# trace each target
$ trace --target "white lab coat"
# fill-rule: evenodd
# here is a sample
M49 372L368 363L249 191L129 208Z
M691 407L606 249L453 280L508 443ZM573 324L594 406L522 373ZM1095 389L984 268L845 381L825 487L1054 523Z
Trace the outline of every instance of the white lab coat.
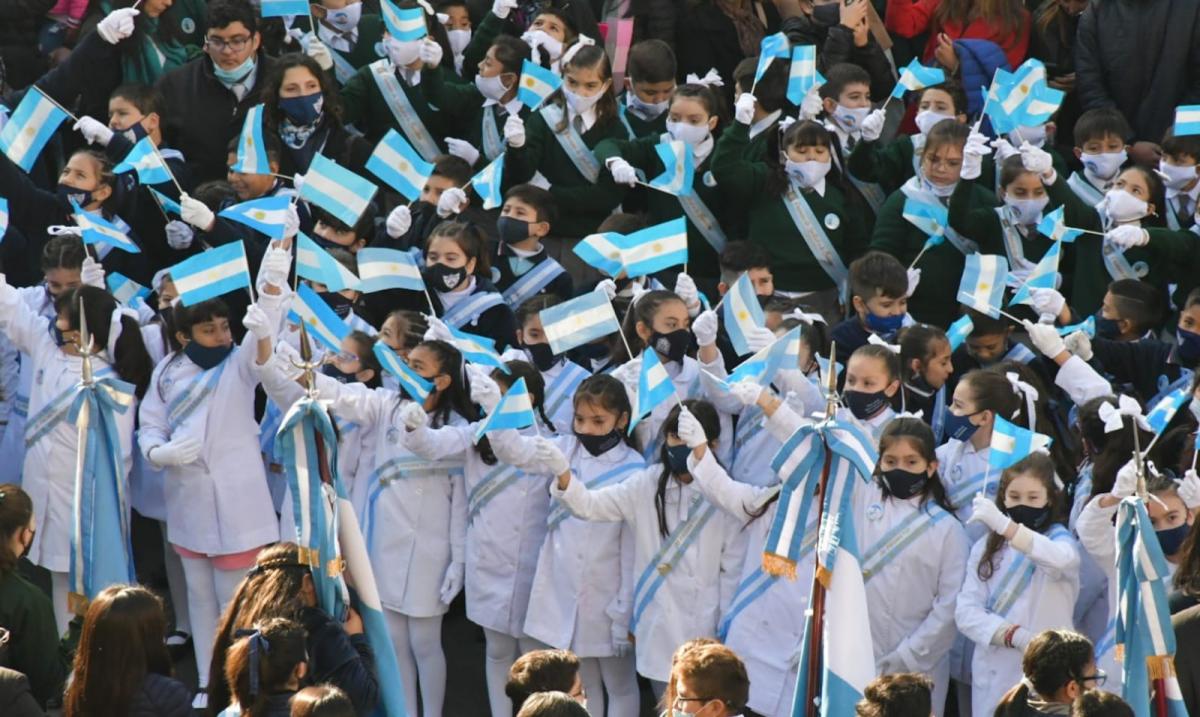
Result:
M966 527L968 537L972 543L982 537L988 532L985 526L978 524L965 525L973 513L972 501L986 475L985 497L991 499L995 497L1002 471L988 468L989 446L978 450L969 442L950 439L934 451L940 466L939 470L949 501L955 508L955 514Z
M37 530L28 558L35 564L55 572L68 572L70 560L70 536L72 532L76 462L79 445L77 427L65 417L24 452L22 486L32 500ZM78 385L82 377L82 358L65 353L52 338L49 319L33 311L17 290L0 281L0 330L6 334L14 346L28 356L33 375L29 403L29 416L36 417L45 406ZM133 429L137 400L124 414L114 412L124 462L123 481L127 481L132 461ZM106 352L102 352L92 359L94 374L117 378L112 371Z
M6 387L13 386L14 396L8 417L8 424L0 443L0 465L14 467L13 474L5 477L6 481L21 484L25 452L24 434L28 416L30 396L35 370L33 362L29 355L23 351L18 350L15 365L5 364L4 383ZM44 285L16 289L23 303L38 315L54 322L56 315L53 301ZM15 372L15 384L13 384L13 372Z
M573 393L561 395L569 384L563 374L569 366L576 371L581 370L591 372L568 359L562 359L547 371L540 371L545 387L545 394L543 402L546 415L553 425L556 432L560 434L571 433L574 415ZM513 347L504 352L500 357L506 361L515 360L524 361L533 364L532 358L523 348ZM565 379L561 387L555 386L555 382L561 377Z
M550 478L547 474L524 473L485 503L467 523L465 587L467 616L473 622L485 628L518 638L523 637L528 605L539 553L545 537L550 501L547 489ZM465 491L469 497L487 475L505 465L498 461L487 465L472 442L479 423L433 429L421 428L409 433L407 442L413 453L430 460L465 459ZM534 427L522 430L525 435L536 435Z
M718 508L664 579L656 594L644 610L636 626L636 663L638 672L648 679L664 682L670 681L671 658L675 648L690 638L716 635L719 618L728 607L744 557L744 540L740 531L741 523ZM580 480L572 479L565 491L559 491L556 482L551 484L551 494L566 504L574 514L586 520L603 521L625 521L634 532L634 577L635 585L664 543L656 507L656 493L665 468L656 462L615 485L590 491ZM694 500L704 500L695 483L685 485L669 476L662 501L667 530L672 531L687 518ZM708 450L703 461L707 470L724 472Z
M975 542L968 559L966 576L956 609L956 622L962 633L975 644L972 662L972 717L990 717L1002 696L1022 678L1022 651L1002 645L1003 631L1010 625L1018 625L1035 635L1044 630L1054 628L1073 629L1072 617L1079 587L1079 551L1076 541L1063 526L1056 524L1044 535L1020 526L1012 542L1005 544L993 557L994 570L989 580L979 579L978 569L987 541L986 536ZM1015 600L1006 614L1000 615L988 609L988 602L1012 563L1021 551L1025 553L1036 566L1031 583ZM1019 552L1018 544L1025 548Z
M134 450L133 455L133 462L130 474L130 504L140 515L162 522L166 522L167 514L163 471L153 466L142 454L140 450ZM163 337L163 326L159 323L155 322L141 325L143 341L152 361L157 366L167 355ZM135 432L135 442L137 442L141 429Z
M674 397L662 402L637 424L635 431L639 444L644 447L643 455L650 462L659 461L662 442L661 428L671 410L678 405ZM663 365L671 379L678 399L710 399L701 380L701 365L696 359L685 356L681 364L665 361ZM717 406L720 429L717 451L718 459L727 464L731 463L732 439L732 418L730 413ZM632 385L628 386L632 404L636 409L636 395L637 377L635 374ZM723 373L723 364L719 360L713 364L705 364L706 368L713 369L720 366Z

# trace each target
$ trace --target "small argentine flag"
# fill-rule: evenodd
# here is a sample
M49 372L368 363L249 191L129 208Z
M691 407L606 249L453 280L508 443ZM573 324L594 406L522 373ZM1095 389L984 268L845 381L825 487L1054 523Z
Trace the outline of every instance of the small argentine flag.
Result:
M429 395L435 385L412 370L384 341L376 341L373 350L383 367L398 379L398 383L408 397L415 401L424 402Z
M387 31L393 38L399 41L413 41L423 39L427 34L424 10L420 7L406 8L402 9L390 0L381 0L380 8Z
M1030 97L1016 118L1020 126L1035 127L1045 123L1059 109L1065 96L1063 91L1051 88L1043 83L1034 87Z
M524 105L532 110L537 108L544 100L561 86L562 82L561 78L550 70L528 60L523 61L517 97Z
M750 380L763 385L769 384L780 369L798 367L801 343L801 327L797 326L739 365L729 376L727 380L729 384L744 380Z
M510 370L495 350L495 342L487 338L459 330L447 325L449 331L453 338L451 342L462 353L465 360L477 364L500 369L503 373L510 373Z
M150 296L150 290L124 275L118 272L111 272L106 275L106 284L111 294L123 305L131 306L134 300L139 298L144 300Z
M1014 75L1002 69L996 69L990 87L983 91L983 105L982 114L986 115L989 119L994 131L998 133L1006 133L1015 129L1018 125L1014 117L1005 111L1002 105L1002 98L1007 95L1008 89L1014 81Z
M664 172L649 182L650 187L675 196L688 196L693 193L694 161L691 147L685 141L673 140L656 145L655 150L664 167Z
M1083 233L1079 230L1070 228L1065 225L1064 207L1060 207L1044 215L1037 227L1038 232L1055 242L1072 243Z
M593 291L574 299L543 310L539 314L543 329L555 354L561 354L571 349L619 331L620 326L608 297L602 291Z
M999 318L1008 266L1006 257L998 255L989 255L971 254L966 257L966 264L957 296L959 302L993 318Z
M1060 336L1066 336L1076 332L1081 331L1091 339L1095 336L1096 327L1095 316L1090 316L1082 322L1059 328L1058 332Z
M300 191L299 198L311 202L324 209L348 226L354 226L378 190L377 186L366 179L342 167L332 160L320 154L316 154L313 158Z
M791 61L786 98L798 107L810 91L815 87L819 87L824 84L826 80L816 68L816 49L814 45L803 45L792 48Z
M423 291L424 285L420 270L412 253L397 250L378 248L365 248L360 250L356 256L361 292L369 293L391 289L399 289Z
M487 210L495 209L503 204L503 195L501 191L505 154L501 154L470 180L476 194L482 198L482 209Z
M613 232L588 235L573 248L574 253L582 259L589 265L610 276L615 277L623 268L622 253L627 243L625 235Z
M990 446L988 461L990 467L999 470L1004 470L1036 451L1048 449L1052 443L1052 438L1018 426L996 415Z
M948 209L940 204L930 203L911 197L906 197L902 213L902 217L931 237L944 237L944 233L948 223Z
M974 327L973 321L969 315L964 315L949 326L946 332L950 347L952 353L958 349L965 341L973 331Z
M676 394L671 378L659 359L656 350L646 348L642 353L635 410L628 431L631 435L640 420L651 412L664 401Z
M753 82L754 85L760 80L773 60L777 58L788 58L789 54L790 42L784 33L780 32L763 38L760 44L760 52Z
M1005 112L1012 117L1019 117L1018 113L1029 100L1039 83L1045 85L1045 66L1039 61L1032 58L1027 60L1013 72L1011 83L1005 88L1006 92L1001 100L1001 106Z
M902 99L905 92L918 90L945 82L945 74L942 69L925 67L915 57L902 71L898 82L890 97L897 99Z
M177 216L181 216L182 211L179 203L162 193L152 187L146 187L146 188L164 211L173 213Z
M259 104L249 109L245 117L237 148L236 161L230 169L238 173L260 175L271 174L263 133L263 117L265 105Z
M682 217L635 232L626 237L627 244L623 254L623 261L627 276L634 278L657 272L669 267L684 264L688 262L686 220Z
M504 395L493 411L480 424L474 436L474 442L477 443L486 433L504 429L519 429L534 425L536 419L533 409L531 395L528 390L523 376L515 382Z
M1161 434L1167 425L1182 406L1190 400L1192 394L1190 387L1185 385L1169 393L1158 401L1146 416L1146 421L1155 434Z
M73 209L76 222L82 231L82 238L85 244L107 244L130 253L140 253L140 249L125 233L96 213L89 212L81 208L75 200L71 198L70 202Z
M284 238L286 215L291 198L285 195L278 195L258 198L237 204L220 211L218 215L240 223L277 240Z
M296 271L302 277L325 285L329 291L340 291L348 289L357 289L361 286L357 276L301 231L298 235L296 263Z
M1024 284L1020 286L1009 303L1010 306L1018 304L1032 304L1032 289L1055 289L1061 253L1061 242L1055 242L1041 259L1026 279Z
M0 240L2 240L7 230L9 222L9 208L7 199L0 197Z
M172 181L172 175L161 156L157 151L149 137L142 137L128 153L122 162L113 167L113 172L119 174L131 171L136 171L140 183L146 185L159 184Z
M1200 105L1184 105L1176 107L1173 131L1175 136L1187 136L1200 134Z
M390 129L376 146L365 164L366 168L410 201L416 201L434 169L434 165L425 161L395 129Z
M756 293L748 273L742 273L725 296L722 304L723 322L734 349L739 356L752 353L746 336L751 329L765 327L764 316Z
M260 13L262 18L305 15L309 12L309 6L307 0L261 0Z
M180 301L186 306L192 306L205 300L251 286L251 277L242 240L240 240L202 252L171 267L168 272L178 292Z
M0 131L0 148L10 160L24 171L29 172L41 151L62 122L67 118L67 114L39 90L33 85Z
M300 283L294 296L288 316L288 320L294 323L304 325L309 335L315 338L332 352L341 352L341 341L348 335L351 329L325 302L311 287Z

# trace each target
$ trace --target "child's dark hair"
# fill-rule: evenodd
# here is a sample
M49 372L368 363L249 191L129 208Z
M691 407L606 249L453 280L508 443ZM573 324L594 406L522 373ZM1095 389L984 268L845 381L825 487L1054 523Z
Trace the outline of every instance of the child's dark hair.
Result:
M1076 437L1063 420L1061 425L1056 419L1058 415L1052 412L1050 401L1050 393L1040 376L1030 365L1014 360L1003 360L984 369L999 374L1007 378L1008 374L1016 374L1018 380L1030 386L1037 395L1033 400L1034 412L1032 424L1028 415L1028 401L1023 390L1010 383L1014 392L1020 399L1022 407L1022 418L1024 426L1044 435L1050 436L1053 440L1049 450L1058 476L1063 483L1073 484L1076 477L1077 456L1074 451Z
M1200 163L1200 135L1176 135L1174 125L1166 131L1161 147L1163 156L1170 157L1189 157L1195 162Z
M977 369L969 372L959 381L966 384L969 395L977 411L990 410L996 415L1008 421L1017 422L1018 417L1025 418L1026 409L1024 397L1013 390L1013 386L1003 374L995 371ZM1021 419L1020 423L1027 422Z
M558 217L558 209L557 202L550 191L532 184L526 183L513 186L504 194L504 200L514 199L528 205L534 209L538 222L545 222L553 226Z
M1073 132L1075 147L1080 148L1090 140L1101 140L1110 134L1126 141L1134 134L1123 113L1114 107L1090 109L1082 113L1076 121Z
M193 325L222 318L229 319L230 315L228 306L219 298L212 298L187 307L181 302L176 302L164 315L164 326L170 326L172 333L171 342L173 346L182 346L175 334L180 334L191 338ZM160 381L155 386L161 399L165 400L165 388L160 375ZM176 361L182 355L182 351L177 350L169 360Z
M1132 432L1133 420L1130 416L1121 416L1123 429L1111 432L1105 430L1105 421L1099 417L1101 407L1106 404L1116 410L1117 402L1113 396L1092 398L1079 406L1078 413L1079 434L1092 460L1092 478L1091 497L1111 492L1118 471L1129 459L1134 449ZM1147 446L1153 435L1142 430L1141 438Z
M962 313L970 317L972 324L972 329L968 336L981 337L986 336L1007 335L1011 326L1010 321L1004 317L995 318L964 305Z
M949 95L952 103L955 115L964 115L968 113L968 99L962 85L957 80L951 79L942 83L924 88L919 92L918 96L919 100L924 98L925 93L931 90L939 90Z
M33 516L33 507L31 497L17 485L10 483L0 484L0 537L0 580L10 574L17 566L20 556L12 549L13 539L16 533L28 526Z
M848 86L858 84L865 85L869 89L871 85L871 78L865 69L856 64L850 63L838 63L833 65L825 72L826 82L819 88L819 95L821 99L831 99L837 103Z
M811 361L815 364L818 357L826 357L829 351L829 331L825 322L815 321L810 324L806 323L795 317L789 317L782 320L777 329L786 332L797 327L801 327L800 339L802 346L808 351Z
M275 134L268 132L263 135L263 147L269 162L279 164L282 153L282 144ZM234 136L227 144L226 151L227 155L236 155L239 149L240 140L240 136Z
M550 294L538 294L519 305L515 312L516 325L518 329L523 329L525 325L530 319L539 315L541 311L560 304L561 300L556 295Z
M889 348L881 345L868 343L861 346L851 353L850 359L857 357L865 357L878 359L883 363L888 375L888 384L901 378L901 367L900 356Z
M702 105L710 116L716 116L718 120L717 127L721 127L728 119L726 106L721 96L709 86L704 84L689 83L677 86L672 96L672 103L677 99L683 98L695 100Z
M936 441L930 426L921 419L906 416L893 419L885 427L879 439L879 454L881 455L893 444L902 440L907 440L926 462L931 464L937 460L935 451ZM926 509L927 502L931 500L949 513L954 513L954 508L950 503L944 486L941 481L939 472L935 470L924 484L921 491L921 506ZM891 495L890 489L880 481L881 493L886 497ZM877 477L882 475L882 471L877 466L876 471Z
M352 231L357 239L368 241L373 239L377 214L374 203L368 203L356 223L352 226L345 223L326 210L319 207L313 206L312 215L314 221L318 221L340 232Z
M1035 635L1026 647L1022 660L1022 669L1025 679L1005 694L998 705L995 713L997 717L1017 717L1030 713L1029 700L1034 697L1049 699L1074 681L1082 686L1086 679L1093 676L1086 673L1088 666L1094 664L1094 647L1088 638L1074 631L1065 629L1049 629Z
M1044 534L1055 524L1061 522L1062 504L1062 491L1056 483L1054 463L1048 454L1038 452L1034 452L1004 470L1001 476L996 494L995 505L1007 516L1008 510L1005 504L1005 497L1008 486L1016 477L1029 475L1039 480L1047 492L1047 504L1051 514L1038 531ZM990 532L986 539L986 544L977 569L979 580L986 581L993 577L995 569L995 556L1007 542L1001 533Z
M901 370L902 381L910 381L916 374L913 365L913 361L920 361L923 365L928 363L934 356L935 349L942 344L948 344L948 339L945 332L941 328L926 324L916 324L901 328L896 337L897 342L900 346Z
M1135 717L1135 712L1119 695L1099 689L1091 689L1080 695L1074 702L1071 709L1071 717Z
M1172 582L1175 590L1192 599L1200 597L1200 536L1200 529L1191 529L1188 533L1180 549L1181 558ZM0 574L3 574L1 566Z
M196 187L192 193L193 197L215 212L239 200L236 190L227 180L212 180L203 183ZM264 138L264 142L269 143L269 139Z
M1113 297L1113 306L1117 313L1119 319L1127 320L1132 323L1134 333L1140 335L1161 324L1164 305L1164 297L1159 289L1151 284L1137 279L1121 279L1110 282L1107 290Z
M132 105L143 115L156 114L162 115L164 100L161 93L153 86L141 83L127 83L119 86L110 94L110 98L120 98Z
M625 388L618 380L607 374L594 374L581 382L573 396L572 405L576 410L582 402L615 414L619 420L621 415L625 415L628 421L632 414L632 408ZM638 449L634 437L626 430L625 435L625 442L632 447Z
M621 328L625 339L628 343L628 349L633 352L633 356L625 355L625 346L621 345L614 353L614 363L621 364L640 354L646 345L638 334L636 328L639 322L648 327L652 326L654 318L662 306L673 301L682 303L683 299L673 292L664 290L650 290L639 296L626 313Z
M276 132L285 117L279 107L279 92L287 70L299 67L303 67L318 80L322 97L321 111L323 116L323 127L341 127L342 106L339 90L332 73L325 72L313 58L301 52L293 52L281 56L276 59L270 76L263 85L261 100L264 105L264 126Z
M214 29L224 28L236 22L241 22L251 35L259 31L258 15L257 8L244 0L216 0L208 6L208 27Z
M54 302L59 316L65 316L71 329L80 329L80 305L82 302L92 343L100 350L105 350L109 343L112 315L121 309L111 294L100 288L89 286L82 286L64 292ZM136 395L140 398L145 394L154 366L143 341L138 320L133 316L122 314L119 321L120 333L114 344L114 355L109 357L114 370L121 379L134 385Z
M306 641L307 633L301 625L286 618L271 618L257 625L255 629L237 639L230 647L227 654L224 675L230 690L246 717L265 717L268 713L268 699L271 695L286 692L296 666L307 661Z
M1018 154L1006 158L1000 165L999 186L1005 189L1026 174L1036 174L1026 169L1020 155Z
M721 281L731 287L737 280L742 273L755 269L770 269L772 260L768 252L760 245L741 240L729 242L719 256L720 274Z
M866 685L863 698L855 705L855 717L912 717L916 715L926 716L933 713L932 701L933 683L929 678L919 673L897 673L879 676Z
M356 717L357 713L353 703L347 695L336 686L327 683L305 687L292 696L289 702L292 717Z
M742 91L747 92L753 87L755 97L759 105L768 113L783 109L787 105L786 92L789 76L787 63L772 61L756 84L754 80L758 64L758 56L743 58L735 67L733 78L736 84Z
M962 150L972 130L969 125L957 122L939 122L928 132L926 142L921 154L922 160L926 157L935 155L938 151L947 146Z
M78 236L67 234L50 237L43 249L41 255L40 267L44 272L56 269L80 270L83 262L87 255L85 246Z
M608 88L601 93L601 97L594 106L597 126L617 119L617 107L614 88L611 86L612 70L611 64L603 46L585 45L575 52L568 62L562 64L562 74L564 81L570 71L577 69L596 69L602 81L610 81ZM564 110L559 125L551 129L556 133L566 132L569 114L565 110L566 98L561 87L547 99L547 103L554 103ZM564 49L564 57L570 50Z
M501 66L501 74L511 73L520 75L523 61L531 56L531 51L529 45L521 39L509 35L501 34L494 39L492 43L493 54L496 60Z
M417 345L432 352L437 360L440 371L450 377L451 383L445 391L438 392L435 406L431 413L431 426L440 427L448 423L452 412L457 413L467 421L472 422L479 419L479 412L469 396L469 386L466 380L462 355L457 348L446 342L439 340L426 340Z
M473 223L450 220L438 224L426 239L425 244L426 252L435 239L449 239L456 244L468 260L473 259L477 260L473 275L488 278L491 274L491 267L489 253L487 249L487 240L481 227Z
M446 154L436 156L432 162L434 166L430 176L438 176L448 179L457 187L462 187L471 179L473 172L470 164L465 159L452 155Z
M821 123L811 120L795 121L782 132L768 131L768 144L765 158L768 170L764 190L768 194L775 196L781 195L789 184L784 156L789 148L798 147L829 147L833 135ZM832 165L826 180L836 184L840 182L840 175Z
M114 172L114 163L109 157L101 152L90 149L79 149L73 152L71 156L84 155L93 161L96 166L98 187L106 186L113 190L110 194L101 204L102 209L110 209L116 202L116 176Z
M852 296L857 296L865 302L877 296L892 299L904 298L907 294L908 282L906 269L893 255L879 251L870 251L853 261L849 267L849 280Z
M374 372L374 376L363 384L370 388L376 388L382 385L382 376L383 368L373 349L378 338L359 330L353 330L348 333L347 338L356 344L358 348L356 353L363 370L369 369Z
M628 52L626 75L632 82L642 82L657 83L675 80L677 64L675 54L670 45L660 39L649 39L634 43Z
M424 334L428 327L424 318L419 312L401 309L397 309L389 313L385 319L384 324L389 319L394 319L404 339L402 347L411 349L422 341Z
M669 458L669 448L665 439L668 435L677 437L678 425L681 408L677 403L669 412L660 429L664 438L661 445L658 458L663 467L658 480L655 496L655 506L660 534L664 539L670 534L666 518L666 490L672 477ZM720 422L718 413L711 403L703 400L683 400L682 405L688 409L701 425L707 438L711 442L718 441L720 434Z

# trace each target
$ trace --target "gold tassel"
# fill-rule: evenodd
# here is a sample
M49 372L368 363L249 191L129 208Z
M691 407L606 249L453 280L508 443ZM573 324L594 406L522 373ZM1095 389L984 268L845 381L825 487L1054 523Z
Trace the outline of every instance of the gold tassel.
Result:
M90 600L85 595L71 591L68 595L68 609L76 615L80 616L84 616L90 604Z
M336 578L345 570L345 560L340 556L339 556L329 561L326 567L328 578Z
M1173 657L1169 655L1161 655L1147 657L1147 668L1150 679L1155 680L1166 679L1175 676L1175 671L1173 661Z
M1122 643L1115 645L1115 658L1117 662L1123 663L1125 658L1125 645Z
M828 568L822 565L818 565L816 571L816 578L825 589L829 589L832 575Z
M797 576L797 566L795 561L773 553L763 553L762 565L764 572L776 577L784 577L791 581L795 581Z

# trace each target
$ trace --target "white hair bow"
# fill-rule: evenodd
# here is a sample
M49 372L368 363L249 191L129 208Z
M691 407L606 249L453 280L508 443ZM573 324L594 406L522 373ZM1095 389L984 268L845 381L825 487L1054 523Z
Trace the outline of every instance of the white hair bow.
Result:
M702 77L692 73L687 74L685 81L686 84L694 84L703 85L711 87L725 87L724 83L718 71L714 68L710 68L710 70Z
M564 68L573 58L582 47L596 45L595 40L585 35L579 34L576 40L562 55L560 61L560 67Z
M436 14L431 4L426 0L417 0L418 5L423 8L426 14L431 16Z
M902 411L894 415L894 419L907 418L912 418L920 420L924 419L923 410L918 409L918 410L914 412Z
M115 353L117 341L120 337L122 332L123 326L122 318L129 315L136 323L139 319L138 313L133 309L126 307L118 307L111 313L110 320L109 333L106 348L110 360L115 361L116 359Z
M899 345L890 344L875 334L870 334L868 338L868 344L881 346L896 354L900 353L901 349Z
M1116 406L1106 400L1099 408L1099 416L1104 423L1106 433L1114 432L1123 428L1123 421L1122 416L1130 416L1145 430L1152 430L1142 413L1140 404L1132 397L1125 395L1119 395Z
M1020 379L1019 375L1015 372L1007 372L1005 375L1012 386L1015 393L1023 395L1026 403L1027 417L1028 426L1030 430L1036 430L1036 401L1039 396L1038 391L1030 384Z
M46 230L49 235L54 236L63 236L65 235L82 236L82 228L72 225L49 225Z
M797 121L794 117L786 116L788 117L781 117L778 121L778 130L781 136L793 124Z
M446 25L450 19L448 14L444 13L436 13L436 18L439 24Z
M807 325L811 326L818 322L821 323L827 323L824 317L818 313L806 313L799 309L794 309L782 318L794 318Z

